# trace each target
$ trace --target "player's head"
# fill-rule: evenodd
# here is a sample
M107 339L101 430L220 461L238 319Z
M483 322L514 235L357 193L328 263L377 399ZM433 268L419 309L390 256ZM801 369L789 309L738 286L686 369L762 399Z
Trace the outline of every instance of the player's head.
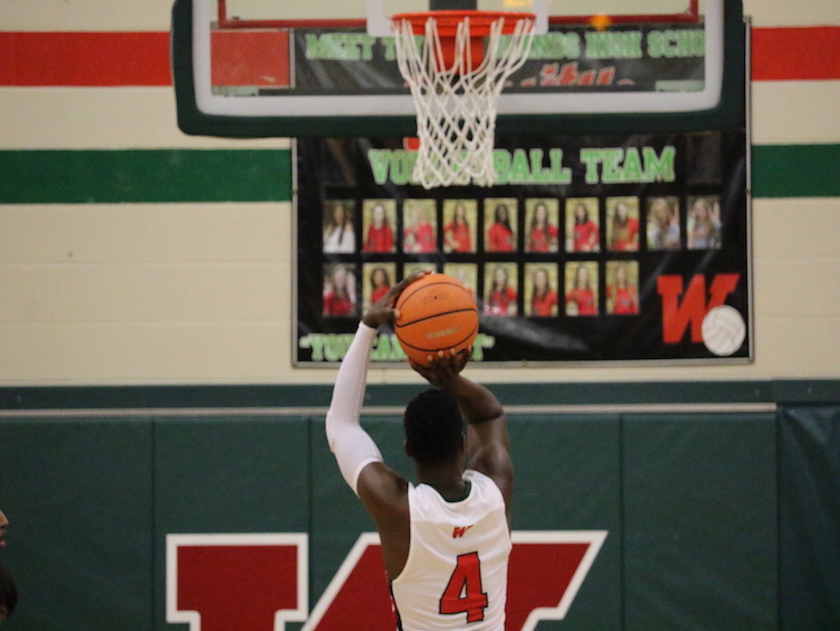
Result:
M348 272L346 267L339 264L334 267L331 275L332 281L333 289L338 290L346 289L348 277Z
M615 217L614 215L615 222L626 222L629 216L629 209L627 205L624 201L618 201L615 207Z
M372 270L370 277L371 284L373 288L386 287L390 287L390 279L387 270L382 267L377 267Z
M455 206L454 213L454 218L456 223L463 224L467 224L467 210L466 206L462 200L458 200Z
M699 198L695 200L692 209L693 213L696 219L701 220L706 220L710 216L711 212L710 206L707 199L703 198Z
M661 197L657 197L651 203L650 210L650 214L653 221L663 226L667 226L671 219L672 214L672 210L667 200Z
M348 218L347 214L347 210L342 203L336 203L333 207L333 220L336 226L343 226L346 222Z
M507 286L509 281L508 270L500 265L495 268L493 276L494 280L494 287L499 288L503 288Z
M441 390L433 389L421 393L411 400L406 408L403 421L406 440L406 453L420 465L434 466L450 462L458 457L464 447L463 422L455 397Z
M384 206L378 203L373 206L372 213L372 218L374 226L381 227L387 225L388 221Z
M622 286L626 286L628 282L628 275L627 266L626 262L622 261L618 265L615 271L615 281L617 285Z
M9 572L0 564L0 621L10 616L14 611L18 600L18 596L15 584Z
M543 267L539 267L534 271L533 278L534 288L537 293L542 293L549 289L549 278L547 270Z
M533 220L534 224L542 224L547 223L548 217L548 209L546 203L540 202L535 205L534 212Z
M579 264L576 270L575 277L575 286L582 289L585 288L589 288L590 281L589 280L589 269L583 264Z

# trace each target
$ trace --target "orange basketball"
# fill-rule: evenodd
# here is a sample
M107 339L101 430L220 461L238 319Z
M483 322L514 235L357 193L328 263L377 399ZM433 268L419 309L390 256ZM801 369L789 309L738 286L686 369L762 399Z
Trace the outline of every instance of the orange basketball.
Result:
M478 309L472 293L460 282L446 274L434 273L422 277L408 286L400 295L395 306L400 315L394 322L395 332L402 348L411 359L422 366L428 364L428 357L443 349L455 352L471 347L478 333L479 323Z

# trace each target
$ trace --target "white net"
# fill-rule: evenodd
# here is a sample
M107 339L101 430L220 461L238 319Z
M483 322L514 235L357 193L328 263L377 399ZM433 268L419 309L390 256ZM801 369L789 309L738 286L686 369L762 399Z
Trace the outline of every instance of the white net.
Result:
M483 59L473 70L469 17L458 23L454 51L454 63L447 67L436 20L430 17L425 23L425 37L416 38L409 20L394 20L397 57L401 74L409 85L416 106L419 150L413 173L414 179L428 189L439 187L473 183L482 186L491 186L495 180L493 153L498 100L509 76L523 65L528 56L533 40L535 19L521 18L510 35L502 35L504 19L496 20L491 24Z

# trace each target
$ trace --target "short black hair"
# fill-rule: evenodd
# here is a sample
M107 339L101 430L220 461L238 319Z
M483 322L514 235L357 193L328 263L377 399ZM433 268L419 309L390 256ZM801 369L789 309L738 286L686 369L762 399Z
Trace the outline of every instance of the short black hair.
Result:
M418 464L435 465L447 462L455 458L461 449L463 436L463 421L456 398L443 390L431 389L421 393L411 400L406 408L403 422L408 453Z
M13 579L10 573L0 564L0 605L5 605L7 611L7 615L11 616L17 604L18 598L17 590Z

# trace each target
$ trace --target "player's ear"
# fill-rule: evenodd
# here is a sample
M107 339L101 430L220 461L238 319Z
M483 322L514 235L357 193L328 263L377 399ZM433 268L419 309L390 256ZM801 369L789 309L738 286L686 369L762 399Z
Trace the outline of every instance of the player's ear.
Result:
M411 450L408 444L407 439L403 444L405 453L408 457L413 459L412 451Z

